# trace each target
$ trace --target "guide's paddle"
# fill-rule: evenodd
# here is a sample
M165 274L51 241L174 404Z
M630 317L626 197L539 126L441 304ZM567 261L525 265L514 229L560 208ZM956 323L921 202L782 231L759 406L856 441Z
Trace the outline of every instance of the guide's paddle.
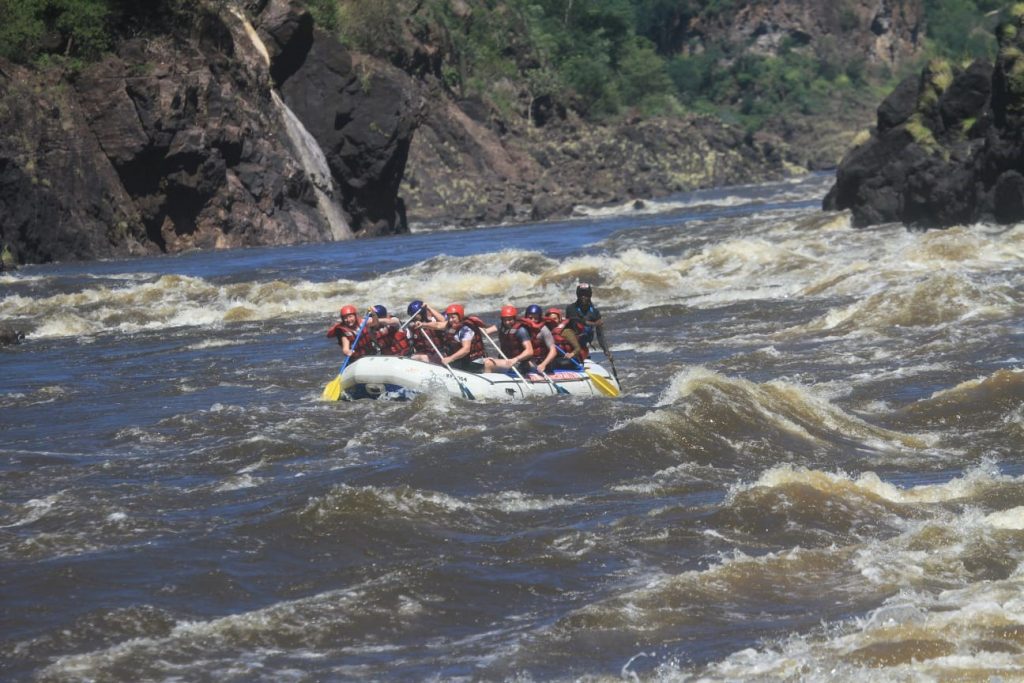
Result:
M619 396L621 392L605 378L585 369L583 365L578 362L575 358L569 358L575 365L579 371L584 372L591 380L600 392L610 397L615 397ZM556 349L564 356L567 356L566 352L560 348Z
M342 375L352 357L346 356L341 366L337 377L326 385L322 395L323 400L334 401L339 400L342 390ZM373 313L372 311L368 311L357 331L355 338L349 350L354 350L358 344L360 338L368 321Z
M458 385L464 397L468 400L475 400L474 396L469 389L459 378L449 364L445 362L442 355L434 342L424 329L419 329L421 333L431 346L438 357L442 365L447 368Z
M597 336L601 349L608 361L612 371L612 375L621 388L621 382L618 378L612 355L609 352L604 337L602 327L597 327Z

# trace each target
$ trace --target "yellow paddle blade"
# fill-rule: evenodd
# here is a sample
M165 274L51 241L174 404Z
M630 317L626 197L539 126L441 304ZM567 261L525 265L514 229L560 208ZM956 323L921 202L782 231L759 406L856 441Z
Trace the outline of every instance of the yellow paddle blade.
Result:
M342 388L341 385L341 377L340 373L336 378L326 385L322 395L323 400L332 401L337 401L340 397Z
M585 371L587 375L600 392L609 397L616 397L620 395L620 391L608 380L589 371Z

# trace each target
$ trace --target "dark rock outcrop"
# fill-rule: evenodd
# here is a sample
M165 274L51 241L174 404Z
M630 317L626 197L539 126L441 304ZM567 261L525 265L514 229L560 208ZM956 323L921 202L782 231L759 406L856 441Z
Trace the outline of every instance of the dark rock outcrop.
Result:
M509 131L508 122L475 101L468 108L437 94L430 101L424 119L414 139L402 194L408 201L410 220L432 223L445 222L467 224L533 220L569 215L576 204L598 205L659 196L713 186L760 182L804 171L793 166L779 141L769 136L750 136L709 118L695 116L672 119L635 119L612 125L596 125L569 118L525 131Z
M851 209L855 226L897 221L923 228L941 228L983 219L1006 223L1024 220L1024 82L1024 46L1021 30L1024 25L1024 6L1018 5L1011 20L998 28L1000 50L995 65L979 60L962 71L942 62L931 62L918 79L904 81L878 108L878 126L869 140L849 152L838 169L836 181L822 204L826 210Z
M0 63L0 213L0 243L8 245L17 262L44 262L211 248L321 241L340 237L323 208L324 194L356 234L378 234L406 230L397 193L416 117L414 81L393 70L373 69L370 77L354 70L351 57L337 41L315 31L308 10L291 0L271 0L260 5L260 39L245 19L223 4L198 5L186 33L122 41L116 53L74 75ZM331 179L317 178L287 130L285 113L271 94L276 85L293 97L296 113L327 153L331 175L339 191L331 198Z
M317 31L309 52L300 68L280 87L285 101L304 123L325 153L333 175L338 181L353 223L363 234L372 235L408 230L398 194L405 168L413 133L419 123L421 98L407 75L387 63L364 55L352 55L336 41Z

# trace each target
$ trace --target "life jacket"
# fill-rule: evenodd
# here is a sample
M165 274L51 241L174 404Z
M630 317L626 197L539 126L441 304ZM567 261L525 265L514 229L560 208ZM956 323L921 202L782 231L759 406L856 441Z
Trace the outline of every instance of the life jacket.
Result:
M395 356L405 356L411 348L407 332L388 325L377 330L376 341L382 355Z
M449 324L442 332L443 352L447 355L451 355L461 349L461 343L457 338L459 333L463 328L467 327L475 333L471 344L469 354L465 357L471 360L483 358L486 354L482 338L483 334L482 329L485 325L483 321L474 316L467 316L456 329Z
M580 345L585 348L589 342L593 339L595 332L594 326L586 324L586 315L595 310L591 304L586 311L581 311L577 304L571 304L567 309L567 320L571 323L572 327L577 334ZM568 314L571 309L574 309L579 317L570 317Z
M544 322L535 322L528 318L524 318L519 321L530 333L531 344L533 349L533 361L538 364L544 360L548 353L548 349L546 344L542 343L540 336L540 330L545 327Z
M423 354L433 358L437 358L437 352L434 347L440 348L440 343L437 331L422 327L417 330L411 332L411 338L413 351L417 354ZM431 339L435 345L432 345L424 336L425 335Z
M363 335L359 335L358 343L354 343L358 330L354 330L340 323L335 323L327 332L327 338L336 337L338 341L339 346L343 346L342 341L343 338L349 338L350 347L353 352L350 358L350 362L367 355L372 355L377 353L378 349L373 339L373 335L367 333L364 327Z
M548 324L555 342L556 346L567 354L573 352L573 346L565 337L563 333L567 326L575 331L575 327L570 320L566 319L557 325ZM586 346L581 345L580 353L573 358L581 362L590 356Z
M525 319L517 319L515 323L507 328L503 327L499 327L499 345L503 353L509 358L513 358L519 355L524 349L523 344L517 336L518 330L524 326ZM533 337L531 333L531 342Z

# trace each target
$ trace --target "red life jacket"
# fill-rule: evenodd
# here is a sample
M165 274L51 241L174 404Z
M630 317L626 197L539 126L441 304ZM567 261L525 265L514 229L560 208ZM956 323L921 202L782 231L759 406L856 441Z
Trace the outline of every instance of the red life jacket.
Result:
M370 334L367 334L365 328L362 335L359 335L359 342L352 347L358 332L340 323L335 323L327 332L327 338L336 337L339 345L343 347L342 338L348 338L351 350L353 351L350 362L367 355L371 355L377 353L377 348L373 341Z
M529 330L533 352L533 361L538 364L543 361L547 355L548 351L546 344L542 343L540 336L540 330L545 326L543 322L535 322L529 318L525 318L520 321Z
M502 351L508 358L513 358L521 354L524 348L523 344L517 336L518 330L524 326L524 319L517 319L513 325L507 328L503 327L499 327L499 344ZM531 333L531 341L533 336Z
M557 347L563 350L566 354L570 353L574 350L572 344L565 338L563 333L566 327L568 326L575 331L576 326L571 324L573 322L567 319L556 325L548 324ZM586 359L589 355L587 348L581 345L580 353L573 358L581 362Z
M379 329L376 336L376 340L382 355L397 356L405 356L410 349L410 345L407 332L388 325Z
M437 352L434 347L440 348L440 344L437 331L426 328L419 328L418 330L411 332L412 340L412 346L414 353L427 355L433 358L437 358ZM434 344L433 346L424 336L425 335L431 339Z
M443 350L446 355L452 355L460 349L462 345L457 338L458 334L463 328L467 327L475 333L471 344L469 354L465 357L471 360L483 358L486 354L482 338L483 334L482 329L483 321L473 316L469 316L455 329L449 324L443 331Z

